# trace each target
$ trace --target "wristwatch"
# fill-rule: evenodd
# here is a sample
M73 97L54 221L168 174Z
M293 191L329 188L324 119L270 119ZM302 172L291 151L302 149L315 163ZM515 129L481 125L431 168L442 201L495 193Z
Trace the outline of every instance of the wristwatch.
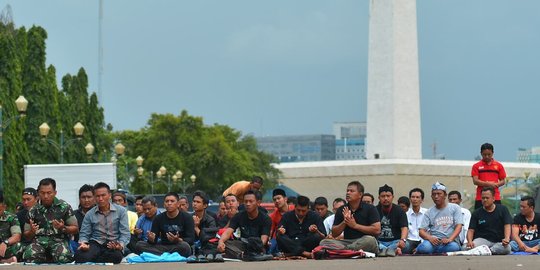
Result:
M6 246L9 246L9 240L7 239L2 242L6 244Z
M407 239L401 239L405 244L407 241Z

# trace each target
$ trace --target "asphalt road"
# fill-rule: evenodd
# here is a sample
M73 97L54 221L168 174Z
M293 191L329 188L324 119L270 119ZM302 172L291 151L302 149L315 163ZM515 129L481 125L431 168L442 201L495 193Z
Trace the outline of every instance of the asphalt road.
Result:
M68 270L73 269L84 270L88 269L105 270L109 269L120 270L161 270L194 269L208 270L217 269L266 269L273 270L292 269L297 270L330 269L335 270L356 269L367 270L371 269L378 270L391 270L404 269L408 270L425 269L430 269L443 270L447 269L458 270L481 270L512 269L527 270L538 269L540 261L540 257L536 255L524 256L512 256L484 256L480 257L464 256L447 257L445 256L409 256L390 258L380 258L345 260L309 260L287 261L249 262L233 262L198 264L174 263L121 264L108 266L98 265L8 265L0 266L0 270L7 269L31 269Z

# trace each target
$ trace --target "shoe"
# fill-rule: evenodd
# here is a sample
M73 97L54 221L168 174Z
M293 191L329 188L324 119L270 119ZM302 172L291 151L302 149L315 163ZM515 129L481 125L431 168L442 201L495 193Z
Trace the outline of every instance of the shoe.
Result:
M187 258L187 263L196 263L197 261L197 260L196 256L192 255Z
M197 263L207 263L209 262L206 257L202 254L201 254L197 256Z
M381 250L380 250L378 254L377 253L377 257L386 257L387 255L387 250L386 248Z
M389 248L387 249L386 250L386 256L389 257L395 257L396 255L396 251L394 249L390 248Z
M217 262L220 263L224 262L224 258L223 258L222 254L218 253L214 256L214 258L213 262Z
M242 259L245 261L266 261L274 259L272 258L274 257L270 254L265 254L262 253L258 254L249 254Z
M213 262L214 260L214 255L213 254L210 254L206 255L206 260L209 262Z

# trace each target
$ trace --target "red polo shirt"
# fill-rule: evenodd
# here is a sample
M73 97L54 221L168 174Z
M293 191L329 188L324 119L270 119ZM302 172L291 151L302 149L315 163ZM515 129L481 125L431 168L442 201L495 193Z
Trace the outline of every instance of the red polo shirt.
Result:
M506 178L506 173L504 168L502 164L497 161L493 159L490 163L486 163L482 160L476 163L472 167L471 176L477 176L479 180L484 181L491 182L495 183ZM481 200L481 192L483 187L477 186L476 192L476 196L475 200ZM498 187L495 190L495 200L500 200L500 193Z

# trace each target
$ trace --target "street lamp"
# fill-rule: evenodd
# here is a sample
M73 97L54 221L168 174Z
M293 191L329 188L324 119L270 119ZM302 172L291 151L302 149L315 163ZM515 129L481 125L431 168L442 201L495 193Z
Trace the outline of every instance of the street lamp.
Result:
M81 141L85 127L78 121L73 127L73 129L75 134L75 138L65 141L64 136L63 130L60 131L60 140L58 143L55 141L47 137L49 133L50 129L47 123L43 122L39 127L39 131L43 141L45 141L57 148L60 152L60 163L64 163L64 151L67 146L76 141Z
M175 176L177 176L177 179L181 179L181 184L180 186L182 190L183 194L186 194L187 187L188 188L192 186L195 186L196 178L196 177L194 174L190 176L191 183L187 182L186 183L186 178L182 178L183 173L180 170L176 172Z
M26 115L27 105L28 107L28 102L22 95L20 96L19 96L15 102L19 114L13 117L6 120L5 124L2 123L2 117L3 119L2 110L3 110L1 104L0 107L0 190L3 190L3 134L6 129L13 120L17 120Z

